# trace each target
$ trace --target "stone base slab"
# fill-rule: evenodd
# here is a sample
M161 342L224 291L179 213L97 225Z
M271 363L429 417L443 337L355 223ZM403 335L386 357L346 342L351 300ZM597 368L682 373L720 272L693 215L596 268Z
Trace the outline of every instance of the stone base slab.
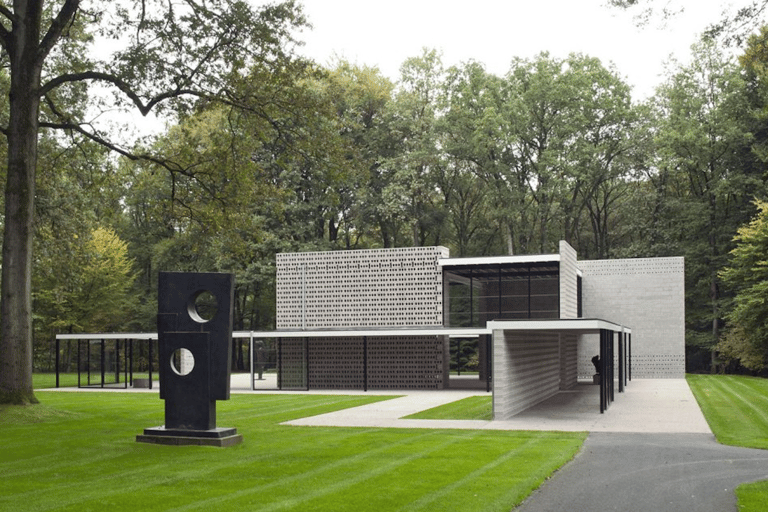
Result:
M237 428L219 428L208 430L167 429L163 426L144 429L144 434L136 435L136 441L144 443L180 446L194 445L197 446L209 446L226 447L235 445L241 443L243 439L242 435L237 434Z

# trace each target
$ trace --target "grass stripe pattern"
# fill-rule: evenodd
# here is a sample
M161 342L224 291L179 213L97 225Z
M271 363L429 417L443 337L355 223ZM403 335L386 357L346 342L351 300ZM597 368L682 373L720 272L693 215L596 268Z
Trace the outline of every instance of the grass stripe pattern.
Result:
M510 510L578 451L585 437L584 433L460 431L360 428L285 427L281 422L391 398L371 396L269 395L233 395L232 399L218 404L218 425L237 428L244 437L243 444L225 449L193 446L175 447L135 443L135 436L145 428L163 424L163 404L155 394L108 392L73 393L37 391L41 405L0 407L0 471L4 477L0 493L0 511L172 511L216 510L221 511L325 511L456 510L479 511Z

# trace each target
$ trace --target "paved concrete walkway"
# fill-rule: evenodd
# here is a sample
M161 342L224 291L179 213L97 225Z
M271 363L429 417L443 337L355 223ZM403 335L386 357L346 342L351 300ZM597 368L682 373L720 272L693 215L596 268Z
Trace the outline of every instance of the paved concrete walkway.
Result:
M615 392L615 400L604 414L599 413L599 386L580 385L573 391L563 392L527 410L507 421L413 420L401 418L417 412L475 395L489 395L483 392L469 391L432 391L410 392L404 397L288 422L292 425L319 426L426 428L511 430L548 430L604 432L681 433L711 433L686 381L682 379L644 379L632 381L625 389L624 393ZM379 394L373 390L369 394Z

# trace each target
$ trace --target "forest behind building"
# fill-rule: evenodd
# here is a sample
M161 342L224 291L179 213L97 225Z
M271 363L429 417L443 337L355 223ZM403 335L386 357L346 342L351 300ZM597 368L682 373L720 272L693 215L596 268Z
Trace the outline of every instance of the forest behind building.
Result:
M223 76L229 99L213 101L201 96L168 107L166 129L119 153L77 130L40 130L32 282L35 369L50 370L52 342L58 332L154 331L158 271L232 271L236 278L234 329L267 331L275 326L275 253L284 252L442 245L455 257L554 253L561 239L575 247L580 259L685 256L687 371L763 371L768 363L767 297L768 211L768 29L761 29L736 49L713 37L694 42L691 63L673 64L653 96L640 100L612 65L582 53L559 58L543 53L531 59L514 58L503 77L487 72L481 60L445 64L438 49L426 49L402 63L399 80L391 81L376 68L341 60L323 67L288 50L278 59L251 62L245 71ZM84 87L60 99L75 111L93 108L94 96ZM242 350L235 350L234 368L248 368ZM8 88L8 75L0 68L0 87Z

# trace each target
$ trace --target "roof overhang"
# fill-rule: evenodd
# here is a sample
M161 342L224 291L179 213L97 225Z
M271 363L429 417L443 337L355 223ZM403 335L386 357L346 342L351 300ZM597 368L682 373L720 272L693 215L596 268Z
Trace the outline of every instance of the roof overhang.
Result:
M545 320L495 320L487 322L487 328L493 331L499 330L510 331L540 331L557 332L581 334L596 334L603 330L607 330L631 334L631 328L602 319L547 319Z
M560 261L560 254L549 254L547 255L531 255L509 256L480 257L472 258L444 258L438 259L438 266L443 267L459 267L472 266L495 265L538 263L551 263Z
M586 334L599 333L602 329L616 332L631 333L631 328L602 319L547 319L545 320L497 320L489 321L485 328L456 328L435 326L430 327L346 329L284 330L262 331L233 331L232 338L328 338L377 336L382 337L409 336L430 336L473 337L492 334L495 330L514 331L542 331ZM95 333L81 334L56 334L58 340L104 340L113 339L154 340L158 339L157 333Z

